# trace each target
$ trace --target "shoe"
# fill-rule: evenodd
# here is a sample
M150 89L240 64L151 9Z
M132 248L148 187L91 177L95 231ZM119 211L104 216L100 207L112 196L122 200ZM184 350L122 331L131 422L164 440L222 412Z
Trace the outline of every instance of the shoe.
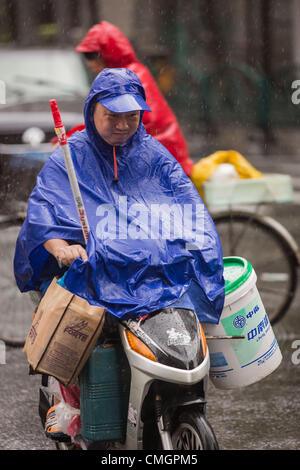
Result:
M67 436L69 435L63 433L59 425L58 425L56 413L55 409L55 405L48 410L46 417L45 426L45 433L47 437L60 442L65 442L70 441L70 436Z

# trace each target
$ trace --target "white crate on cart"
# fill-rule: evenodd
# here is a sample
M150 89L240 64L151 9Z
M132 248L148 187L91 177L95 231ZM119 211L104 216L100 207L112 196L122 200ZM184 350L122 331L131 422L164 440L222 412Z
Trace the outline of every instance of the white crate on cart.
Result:
M273 202L280 203L292 201L293 197L292 179L290 175L280 174L265 174L262 178L242 179L220 182L212 182L208 181L203 184L205 202L207 206L218 206L231 205L248 204L269 203Z

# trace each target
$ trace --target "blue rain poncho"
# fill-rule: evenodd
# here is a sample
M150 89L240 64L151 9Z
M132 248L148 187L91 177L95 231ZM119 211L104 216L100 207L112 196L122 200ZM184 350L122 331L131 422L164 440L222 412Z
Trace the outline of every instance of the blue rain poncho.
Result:
M105 307L108 312L120 318L133 318L172 305L181 298L189 297L195 307L199 320L214 323L218 323L224 302L224 287L222 249L215 226L205 206L193 184L173 156L158 142L146 132L141 120L136 133L122 146L115 147L118 172L118 182L114 182L113 148L101 138L95 127L93 116L95 103L104 98L108 104L109 99L121 95L145 96L143 87L135 74L128 69L106 69L96 77L86 101L84 111L86 129L73 135L68 141L90 227L90 233L87 245L88 261L77 258L65 273L64 282L68 290L86 299L89 303ZM14 263L16 283L21 291L40 290L42 282L62 273L55 258L42 247L45 241L55 238L65 239L72 244L85 244L61 149L57 148L50 157L37 177L36 185L29 197L27 215L17 240Z

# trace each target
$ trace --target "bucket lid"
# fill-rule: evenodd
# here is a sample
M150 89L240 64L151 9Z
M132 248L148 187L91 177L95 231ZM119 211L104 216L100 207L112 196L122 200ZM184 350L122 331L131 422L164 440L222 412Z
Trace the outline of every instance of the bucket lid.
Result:
M225 295L227 295L235 290L241 286L249 278L251 274L253 269L251 264L245 259L240 257L224 257L223 260L224 270L223 274L225 282Z

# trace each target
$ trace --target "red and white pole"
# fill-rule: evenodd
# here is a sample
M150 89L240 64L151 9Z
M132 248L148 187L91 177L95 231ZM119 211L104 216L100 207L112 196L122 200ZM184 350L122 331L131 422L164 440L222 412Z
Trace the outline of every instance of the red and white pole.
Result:
M50 104L54 122L55 130L60 146L62 150L67 171L74 199L78 213L85 241L87 244L89 233L89 225L86 213L76 175L69 146L68 143L65 129L61 119L60 113L55 99L50 100Z

